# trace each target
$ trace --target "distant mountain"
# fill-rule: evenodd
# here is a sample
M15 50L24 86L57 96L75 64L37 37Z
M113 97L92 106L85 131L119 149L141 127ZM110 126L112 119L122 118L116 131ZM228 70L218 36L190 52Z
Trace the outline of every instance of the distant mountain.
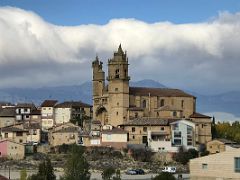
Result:
M131 82L130 80L130 86L139 87L145 87L160 88L165 88L167 87L158 82L150 79L144 79L146 80L142 80L134 82L135 81Z
M44 87L35 89L29 88L14 88L0 89L0 101L5 101L14 103L19 102L33 102L37 105L39 105L46 99L57 99L58 101L75 100L80 100L87 103L92 104L92 82L86 82L80 85L67 86L51 87ZM202 113L213 112L224 112L232 114L240 118L240 91L228 92L221 94L209 96L203 95L193 92L185 91L197 97L197 111ZM142 87L165 88L167 87L158 82L150 79L143 80L130 83L130 86Z

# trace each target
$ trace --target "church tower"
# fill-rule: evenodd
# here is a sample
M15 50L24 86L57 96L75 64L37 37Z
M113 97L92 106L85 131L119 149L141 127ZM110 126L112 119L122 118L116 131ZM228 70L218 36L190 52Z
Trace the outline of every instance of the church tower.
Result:
M95 59L92 63L93 76L92 80L93 79L93 112L97 112L101 106L102 105L101 100L102 100L101 97L103 96L105 85L105 73L102 68L102 64L103 64L99 59L97 55ZM96 113L93 113L93 119L99 119L95 117L99 114Z
M120 44L117 52L114 52L114 54L113 58L108 60L108 75L107 79L109 83L108 84L108 91L109 99L108 106L110 110L111 108L111 112L108 112L109 120L109 124L115 126L119 125L128 120L129 97L129 82L130 78L128 75L128 60L126 52L124 53Z

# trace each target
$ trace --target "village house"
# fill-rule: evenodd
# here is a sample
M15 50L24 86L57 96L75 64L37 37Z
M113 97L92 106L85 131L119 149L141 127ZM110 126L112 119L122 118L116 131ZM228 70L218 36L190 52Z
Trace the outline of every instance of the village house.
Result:
M101 134L101 146L112 147L116 149L122 149L127 148L127 136L128 132L120 128L117 128L110 125L104 125Z
M32 111L35 110L36 110L36 108L34 104L30 103L18 103L16 106L16 120L17 122L21 122L31 120L31 116L30 116Z
M14 142L26 144L27 142L27 136L29 132L29 131L23 128L23 124L15 124L17 125L13 125L1 128L1 137L0 139L6 139L14 141Z
M237 143L233 141L225 139L214 139L211 141L207 142L207 152L208 150L210 154L213 154L222 152L230 150L235 148L239 148L239 144L238 146Z
M0 109L0 128L12 125L15 123L15 107L7 107Z
M12 140L8 139L3 139L5 140L0 140L0 158L5 158L17 160L22 159L24 159L25 155L25 149L24 144L16 142Z
M41 105L41 122L42 120L41 124L42 128L43 131L47 131L48 129L53 127L55 123L54 120L54 106L56 105L57 101L58 100L45 100Z
M49 129L48 134L48 139L49 145L53 147L58 146L65 144L79 144L80 141L79 136L80 131L80 127L73 124L69 122L67 123L61 124L57 126L55 126Z
M34 144L34 145L39 144L40 144L41 138L41 127L39 122L35 122L29 121L23 124L23 129L28 130L27 137L27 143Z
M181 119L183 120L180 120L170 123L171 129L171 137L172 145L176 147L181 147L181 146L185 148L186 149L194 149L196 145L195 136L196 136L195 129L195 123L189 120Z
M231 150L219 153L190 160L190 179L193 180L215 180L219 179L224 180L239 180L240 178L240 149L233 149Z
M55 110L54 112L55 122L57 124L61 124L69 122L72 120L75 121L80 121L80 126L83 126L83 121L86 119L90 119L92 116L92 106L88 104L84 103L80 101L65 101L67 102L60 103L54 106Z

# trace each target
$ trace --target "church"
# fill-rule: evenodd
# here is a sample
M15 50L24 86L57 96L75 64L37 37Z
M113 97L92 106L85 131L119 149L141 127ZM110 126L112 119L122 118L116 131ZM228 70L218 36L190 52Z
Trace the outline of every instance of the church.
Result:
M103 69L103 63L99 60L98 55L92 63L93 77L92 81L93 85L93 119L100 121L102 125L111 125L115 127L120 127L129 132L129 141L137 144L147 142L147 131L155 126L160 128L164 125L166 127L170 127L170 124L178 120L184 119L195 124L196 129L195 131L196 137L194 141L198 144L204 144L211 139L211 117L201 114L196 112L196 97L183 91L178 89L162 88L136 87L130 87L129 84L130 78L128 70L129 63L127 53L123 51L121 45L119 45L118 50L114 53L112 58L108 59L108 73L106 78ZM105 84L105 78L109 82Z

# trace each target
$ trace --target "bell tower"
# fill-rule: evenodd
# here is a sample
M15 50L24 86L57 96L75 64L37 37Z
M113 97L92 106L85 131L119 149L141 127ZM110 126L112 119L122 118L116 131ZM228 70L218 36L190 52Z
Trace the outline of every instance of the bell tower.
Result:
M97 55L95 59L92 63L93 76L92 80L93 90L93 119L96 119L97 114L94 112L97 112L97 108L101 105L101 99L103 95L105 86L105 73L102 68L102 64L103 64L99 59Z
M110 110L111 108L111 112L109 112L109 123L114 126L116 126L122 124L122 123L127 121L128 117L129 99L129 82L130 78L128 75L128 60L126 52L124 53L120 44L117 51L114 54L113 58L108 60L108 75L107 79L109 83L108 84L109 104L108 102L109 108Z

